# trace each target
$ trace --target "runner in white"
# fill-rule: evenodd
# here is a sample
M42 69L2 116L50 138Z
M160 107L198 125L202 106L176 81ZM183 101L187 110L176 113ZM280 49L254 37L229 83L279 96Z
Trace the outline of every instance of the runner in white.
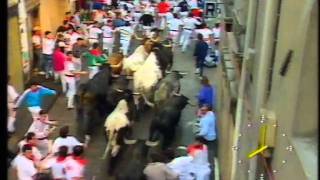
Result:
M114 30L112 28L112 21L110 20L108 20L105 25L101 28L103 31L103 50L107 49L108 51L108 55L110 56L112 54L113 50L113 42L114 44L113 32Z
M98 43L99 41L99 34L103 33L102 32L102 31L99 27L98 29L98 24L96 23L94 24L88 28L89 30L89 41L90 45L95 44L93 43Z
M59 150L59 147L62 146L67 146L68 148L68 154L71 154L72 152L73 147L78 145L82 145L75 137L71 136L68 135L69 131L69 127L67 126L65 126L61 128L59 133L60 135L60 137L56 138L53 144L52 149L52 153L56 154Z
M15 131L15 127L14 124L16 120L16 112L14 108L15 108L15 104L18 99L19 95L13 86L8 84L7 87L7 97L8 113L7 124L7 128L8 132L13 133ZM8 78L8 81L10 81L10 75Z
M189 44L190 40L190 37L192 33L196 26L201 24L201 22L194 18L193 17L192 13L189 13L188 17L184 19L183 20L183 29L182 34L180 40L180 44L182 47L182 52L185 52L186 49Z
M116 28L117 29L115 30L120 32L120 44L121 44L124 56L128 56L129 46L130 46L130 42L134 34L134 30L131 27L129 22L126 22L125 26L123 26Z
M36 138L37 138L37 145L38 149L42 155L42 157L47 156L47 155L49 152L52 145L52 140L48 140L48 136L54 131L55 127L52 127L52 126L57 124L53 121L49 121L49 117L46 111L44 110L42 110L39 112L40 116L39 118L35 119L29 128L27 132L27 133L32 132L34 133Z
M173 42L173 49L177 43L178 39L181 29L181 28L183 24L182 20L179 19L177 14L175 13L173 14L174 18L168 21L169 34L169 38L171 38Z

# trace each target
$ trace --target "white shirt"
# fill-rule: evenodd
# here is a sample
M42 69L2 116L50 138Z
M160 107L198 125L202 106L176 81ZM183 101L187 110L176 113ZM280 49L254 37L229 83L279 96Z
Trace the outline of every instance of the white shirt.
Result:
M96 27L93 27L89 28L89 38L98 39L98 35L102 33L102 30Z
M207 28L203 28L205 29L196 29L195 32L197 35L199 33L203 35L203 40L208 43L210 43L210 38L209 40L210 36L213 36L213 32L209 29Z
M42 53L48 55L52 55L55 47L55 41L56 40L52 39L43 38L42 43L43 41L42 49Z
M17 98L19 95L16 91L14 87L11 85L7 85L7 94L8 92L7 96L8 94L7 98L8 96L7 101L9 103L14 103L15 99L17 99Z
M111 27L109 26L104 26L101 28L103 32L103 37L106 38L110 38L111 37L112 39L113 35L113 31Z
M169 21L168 22L168 26L170 30L177 30L177 32L180 28L179 27L183 25L183 21L179 19L174 18Z
M73 151L73 147L78 145L82 145L83 144L79 142L75 137L71 136L67 136L66 138L58 137L54 142L52 146L52 152L55 153L59 151L59 147L62 146L67 146L68 148L68 152L70 155Z
M72 45L77 42L78 37L79 38L82 38L82 36L76 32L74 32L71 34L70 41L71 46Z
M57 161L57 158L54 160L50 167L51 168L51 172L54 179L61 179L66 178L66 163L68 159L68 156L66 159L59 161Z
M194 18L186 17L188 18L183 19L184 28L187 29L191 29L191 30L195 29L196 25L200 25L202 23L200 22Z
M22 154L18 154L14 159L12 162L11 166L17 169L17 172L18 180L33 180L33 178L32 178L37 172L36 167L35 169L33 161L29 159L23 155Z
M130 41L133 34L134 34L134 30L129 26L121 26L123 27L118 27L117 30L120 31L120 40L125 40Z
M212 29L214 38L220 38L220 30L221 32L220 28L214 28Z
M179 179L182 180L191 180L195 179L191 176L191 173L194 173L192 162L193 158L190 156L181 156L183 157L178 157L174 159L169 163L166 165L170 168L178 174L179 174Z
M37 162L38 162L42 159L42 155L37 147L33 146L32 147L32 153L34 157L34 161ZM20 154L22 153L22 149L25 144L27 144L26 140L23 140L19 142L18 145Z
M38 35L33 35L32 38L32 43L37 46L40 45L41 45L41 37Z
M168 21L169 21L173 19L174 17L172 13L170 12L169 11L166 15L167 22Z
M68 158L65 163L65 167L67 180L72 180L72 178L79 177L84 177L85 165L80 163L72 158L73 157L68 157Z

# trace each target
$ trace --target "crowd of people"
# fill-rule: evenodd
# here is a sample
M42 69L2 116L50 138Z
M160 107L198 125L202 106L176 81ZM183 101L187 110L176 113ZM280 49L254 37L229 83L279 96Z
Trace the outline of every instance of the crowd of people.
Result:
M208 78L202 74L206 59L213 54L218 57L215 63L219 63L219 52L220 28L218 23L212 29L205 23L202 13L203 2L194 0L168 1L154 2L145 0L140 2L132 1L117 1L103 2L102 9L83 9L74 13L66 12L64 20L55 32L47 31L41 32L39 27L34 27L32 40L34 52L33 69L40 75L44 75L47 79L52 78L61 84L62 91L67 97L67 109L74 109L74 98L81 75L88 74L90 80L99 70L99 66L107 62L109 57L116 51L116 39L119 38L120 50L124 56L129 56L131 49L132 39L140 39L136 32L141 32L143 36L149 37L154 41L162 41L167 38L172 40L172 47L174 51L180 49L183 53L190 45L190 39L198 39L194 50L195 62L195 73L199 74L203 86L198 95L199 109L197 113L199 118L199 129L195 143L187 147L187 155L177 157L173 151L167 151L162 154L155 154L151 155L152 162L147 165L144 171L148 179L178 179L185 180L194 178L202 180L210 179L210 166L213 162L213 158L207 158L216 156L216 119L214 111L215 105L215 89L209 83ZM15 122L16 110L25 104L31 114L33 121L24 138L18 145L19 152L10 165L16 169L18 179L24 180L44 178L48 170L54 179L85 179L85 168L88 162L83 155L87 145L80 142L75 137L68 135L69 131L68 125L59 129L59 136L54 141L48 138L56 128L58 121L50 120L48 113L43 108L42 102L44 97L57 95L56 91L42 86L37 82L31 82L29 88L19 95L13 86L8 84L8 133L15 133Z

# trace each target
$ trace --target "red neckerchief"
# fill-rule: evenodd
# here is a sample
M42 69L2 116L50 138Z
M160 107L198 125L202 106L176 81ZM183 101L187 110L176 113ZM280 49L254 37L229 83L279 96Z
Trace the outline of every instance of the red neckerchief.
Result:
M195 153L195 152L204 150L204 147L206 146L202 145L190 145L187 150L188 154L192 155L193 157Z
M79 157L73 156L74 161L75 160L80 164L84 166L87 165L88 161L82 157Z
M61 162L65 160L67 158L65 157L57 157L56 161L59 162Z

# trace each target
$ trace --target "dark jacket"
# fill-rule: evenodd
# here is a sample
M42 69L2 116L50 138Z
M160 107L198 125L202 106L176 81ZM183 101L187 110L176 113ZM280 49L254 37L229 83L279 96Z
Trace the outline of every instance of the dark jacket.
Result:
M198 41L195 48L194 55L195 57L196 55L196 59L199 60L205 60L206 55L207 57L208 48L209 48L207 43L204 41Z

